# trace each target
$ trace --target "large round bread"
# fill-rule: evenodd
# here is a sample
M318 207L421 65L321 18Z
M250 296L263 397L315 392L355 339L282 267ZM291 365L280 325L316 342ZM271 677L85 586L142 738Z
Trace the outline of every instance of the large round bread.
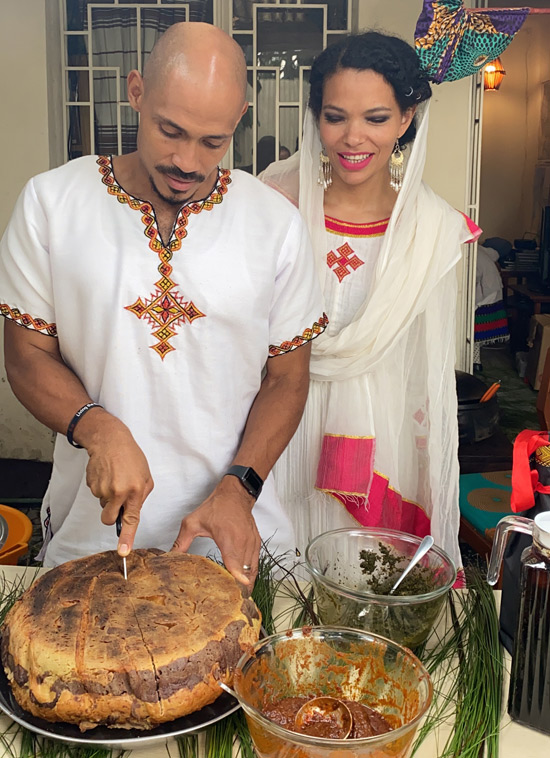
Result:
M221 695L220 681L231 683L234 666L246 648L259 639L260 615L253 601L242 596L240 586L224 568L201 556L152 550L134 550L128 558L128 581L123 580L121 559L113 550L62 564L41 577L18 600L7 616L2 632L1 659L18 703L27 711L46 720L78 723L83 730L102 724L119 727L146 729L198 710Z

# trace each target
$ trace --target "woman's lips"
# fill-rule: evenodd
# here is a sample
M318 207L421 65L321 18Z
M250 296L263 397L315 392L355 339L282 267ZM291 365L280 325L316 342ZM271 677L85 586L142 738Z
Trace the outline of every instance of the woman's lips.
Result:
M357 171L366 167L370 162L374 154L370 153L338 153L338 157L341 164L346 170L353 171Z

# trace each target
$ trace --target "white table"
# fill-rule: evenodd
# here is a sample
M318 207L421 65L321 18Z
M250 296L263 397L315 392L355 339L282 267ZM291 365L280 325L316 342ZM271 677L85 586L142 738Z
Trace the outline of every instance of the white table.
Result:
M547 758L550 754L550 737L534 730L529 729L511 721L504 708L504 715L501 723L500 758ZM437 758L450 732L450 725L442 725L425 739L414 758ZM179 758L179 752L174 739L145 746L140 750L134 750L125 757L146 758ZM24 572L26 578L31 579L35 573L35 569L26 569L18 567L2 566L0 571L10 583L15 580ZM13 755L17 755L17 737L11 753L0 744L0 758L9 758ZM9 723L9 719L2 714L0 718L0 727L3 732ZM508 690L507 675L504 690L506 699ZM509 658L506 654L507 668L510 662Z

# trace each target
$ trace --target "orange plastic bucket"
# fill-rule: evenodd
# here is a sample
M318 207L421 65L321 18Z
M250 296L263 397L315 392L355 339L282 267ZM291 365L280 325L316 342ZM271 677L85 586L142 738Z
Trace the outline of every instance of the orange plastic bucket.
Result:
M6 520L8 527L8 533L6 541L0 550L0 565L15 565L17 561L28 549L28 543L31 536L33 528L32 523L26 515L17 509L4 505L0 504L0 514Z

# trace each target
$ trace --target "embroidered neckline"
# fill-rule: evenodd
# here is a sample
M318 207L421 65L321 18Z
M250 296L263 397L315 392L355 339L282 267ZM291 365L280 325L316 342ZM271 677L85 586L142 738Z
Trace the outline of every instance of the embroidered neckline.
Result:
M325 227L328 232L341 236L352 237L375 237L382 236L386 232L389 222L389 217L378 221L367 223L355 223L343 221L327 215L325 215Z
M158 229L152 204L129 195L116 182L110 156L98 156L97 162L102 180L108 192L120 202L141 213L141 219L145 227L144 232L149 241L149 248L158 255L159 263L157 269L161 277L155 284L155 290L145 299L138 297L134 303L124 307L139 319L143 319L153 327L152 334L157 343L149 346L163 359L167 354L175 349L170 340L177 335L177 328L185 324L206 316L192 301L186 301L184 297L178 290L178 283L172 278L173 268L170 262L174 252L181 248L182 240L188 235L187 226L191 214L199 214L202 210L211 211L216 205L221 203L231 181L229 169L219 169L218 177L215 187L207 198L199 202L191 202L181 208L176 219L170 240L166 246L163 243Z
M144 232L149 241L149 246L154 252L159 253L163 250L173 252L180 249L182 240L187 236L187 224L191 214L199 214L202 210L211 211L214 206L221 203L231 181L230 170L226 169L218 169L218 178L212 191L208 197L198 202L193 201L183 206L179 211L169 243L164 247L157 225L152 204L135 197L126 192L115 180L111 156L98 156L97 161L102 181L110 194L116 197L119 202L128 204L133 210L142 211L142 221L145 226Z

